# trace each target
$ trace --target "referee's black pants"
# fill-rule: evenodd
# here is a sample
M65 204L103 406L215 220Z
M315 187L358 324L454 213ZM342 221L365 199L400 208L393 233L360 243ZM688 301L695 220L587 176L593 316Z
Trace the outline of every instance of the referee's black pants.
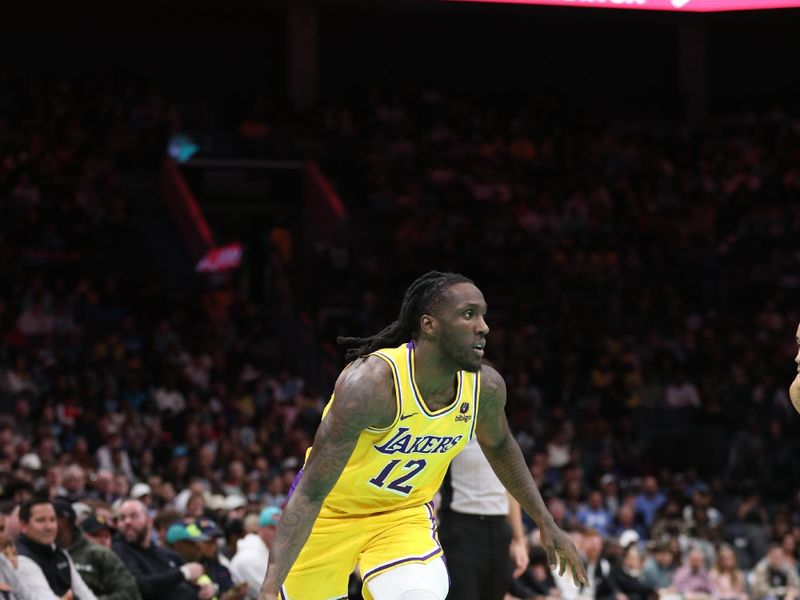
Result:
M458 513L451 510L442 510L440 516L439 537L443 547L450 580L448 600L502 600L511 583L513 569L509 552L511 537L510 527L506 516L487 516Z

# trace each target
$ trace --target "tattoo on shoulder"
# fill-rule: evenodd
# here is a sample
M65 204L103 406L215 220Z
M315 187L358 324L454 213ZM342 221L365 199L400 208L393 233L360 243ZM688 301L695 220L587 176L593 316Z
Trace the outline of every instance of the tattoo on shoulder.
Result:
M396 408L393 378L388 366L378 357L368 357L343 373L336 385L336 399L338 412L348 414L363 428L370 427L381 427L390 424L395 415Z

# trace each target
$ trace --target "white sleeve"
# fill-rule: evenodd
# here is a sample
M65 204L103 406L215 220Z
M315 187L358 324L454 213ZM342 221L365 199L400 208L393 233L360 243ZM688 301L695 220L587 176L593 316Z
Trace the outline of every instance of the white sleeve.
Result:
M76 600L97 600L96 596L83 580L76 568L71 558L68 553L66 553L68 557L70 565L72 588Z
M246 597L250 600L254 600L258 598L259 592L265 578L267 562L259 560L253 553L248 552L243 554L237 553L231 561L230 570L234 583L239 583L243 582L247 583L248 589Z
M30 596L37 598L39 600L61 600L52 590L41 568L31 558L24 556L19 556L17 573L19 580L25 587Z
M0 556L0 581L3 581L11 587L12 597L18 600L36 600L38 599L29 592L27 587L22 584L16 570L1 553Z

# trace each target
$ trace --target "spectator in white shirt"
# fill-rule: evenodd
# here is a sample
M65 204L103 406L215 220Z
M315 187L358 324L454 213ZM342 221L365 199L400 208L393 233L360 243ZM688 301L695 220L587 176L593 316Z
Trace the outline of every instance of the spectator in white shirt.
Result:
M257 599L266 574L266 568L268 563L269 553L281 513L280 509L276 507L266 507L260 513L258 522L259 528L257 533L250 533L237 542L237 551L231 561L230 570L234 583L247 583L248 589L247 598L253 600Z

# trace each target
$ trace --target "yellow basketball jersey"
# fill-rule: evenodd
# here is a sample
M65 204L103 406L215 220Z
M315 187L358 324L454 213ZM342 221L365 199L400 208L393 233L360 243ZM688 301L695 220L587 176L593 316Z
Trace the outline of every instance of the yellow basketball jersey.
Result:
M373 353L390 365L393 374L397 411L394 423L383 429L368 428L361 433L353 453L334 487L326 498L321 512L322 516L366 514L422 505L432 500L441 483L450 462L466 445L474 434L480 391L480 374L460 370L457 374L457 392L451 405L432 412L424 401L414 380L414 347L412 342L396 348L382 349ZM334 400L333 395L323 414L323 420Z

